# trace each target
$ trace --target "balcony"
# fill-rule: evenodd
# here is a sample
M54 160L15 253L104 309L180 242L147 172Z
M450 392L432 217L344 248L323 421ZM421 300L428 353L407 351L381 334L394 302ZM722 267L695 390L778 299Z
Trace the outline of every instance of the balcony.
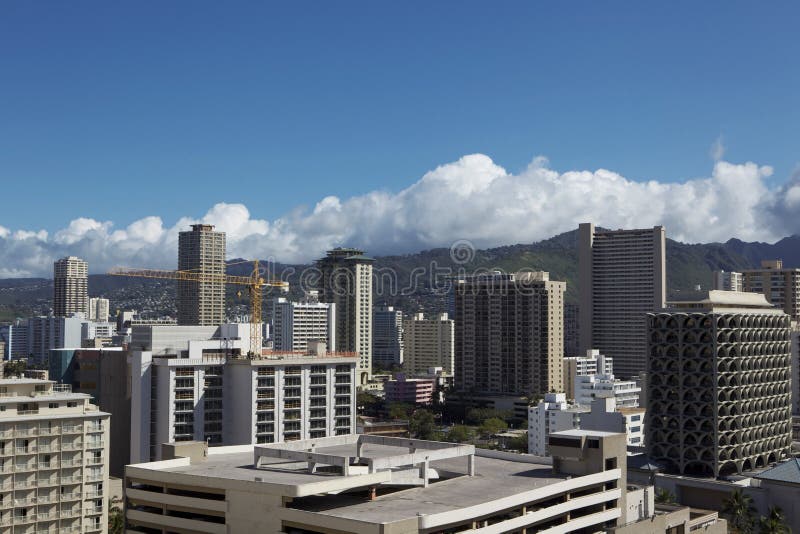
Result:
M100 456L101 457L87 457L86 460L86 465L102 465L104 462L104 457Z
M16 434L13 429L9 429L5 430L0 430L0 437L6 438L13 437L16 435Z
M41 487L56 486L60 485L60 479L57 477L51 477L49 478L42 478L38 479L38 485L41 489Z
M57 461L52 461L48 463L44 462L38 464L38 468L41 472L41 470L45 470L58 469L59 465Z
M34 436L38 435L38 429L36 428L19 428L21 429L17 429L15 434L16 436L17 437ZM14 435L13 432L12 430L12 435Z
M84 498L87 499L99 499L104 498L104 495L102 491L86 491L84 494Z
M77 500L81 500L82 496L80 492L66 492L60 494L60 499L62 502L67 501ZM77 508L72 508L70 511L73 513L79 514L81 509ZM62 509L62 515L64 512Z
M29 506L35 504L36 504L36 497L28 497L30 498L18 499L14 499L14 506Z
M83 466L82 460L80 458L76 459L62 460L61 465L62 468L79 467Z
M37 486L37 479L31 479L29 480L18 481L20 480L14 481L15 489L24 489L33 488Z
M37 452L37 448L34 446L30 446L26 447L17 447L15 448L15 452L17 455L21 455L34 454Z
M103 512L103 506L89 506L91 507L86 507L84 510L85 514L102 514Z
M74 476L62 476L60 480L62 485L69 484L78 484L82 482L82 480L81 476L77 475L72 475Z
M66 425L62 427L62 433L65 434L82 434L83 432L83 426L81 425Z
M19 416L38 415L39 413L38 407L37 409L19 410L17 410L17 415Z
M92 424L87 427L87 432L92 433L101 433L105 430L104 429L102 425L98 425Z
M17 472L35 471L37 468L37 463L17 463L14 467L14 471Z
M83 444L80 440L75 442L69 443L63 443L61 447L63 451L69 451L82 450L83 448Z
M14 524L17 525L35 522L37 521L37 514L28 514L26 515L14 515L13 518Z
M86 475L86 482L93 482L102 481L103 479L103 475L101 474L91 475L93 474L90 474Z
M60 427L58 426L53 426L45 428L45 427L39 429L39 435L43 436L52 435L56 435L60 433Z

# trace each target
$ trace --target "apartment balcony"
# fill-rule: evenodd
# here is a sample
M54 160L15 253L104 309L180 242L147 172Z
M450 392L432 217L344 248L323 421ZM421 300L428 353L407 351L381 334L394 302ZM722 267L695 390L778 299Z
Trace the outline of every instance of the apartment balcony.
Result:
M37 512L37 521L44 521L55 520L59 518L59 514L56 512ZM36 533L43 532L52 532L48 529L41 530L37 530Z
M19 525L33 523L37 521L37 514L28 514L26 515L14 515L13 518L14 525Z
M60 446L54 445L38 445L38 452L43 453L57 452L60 450Z
M104 494L103 491L86 491L84 494L84 498L87 499L99 499L104 498Z
M105 458L101 456L102 457L87 457L85 462L87 466L97 465L101 465L105 462Z
M11 499L5 499L2 501L0 501L0 509L4 510L13 507L13 500Z
M13 430L9 436L22 437L38 436L38 429L34 428L28 428L26 429L17 429L15 433Z
M18 410L17 413L18 416L39 415L39 410L37 409L30 409L28 410Z
M187 392L183 391L185 392L176 392L175 399L178 400L193 400L194 396L193 392Z
M61 465L62 469L63 468L81 467L83 464L82 460L79 457L78 459L62 460Z
M40 471L44 470L48 470L59 469L59 463L56 461L52 461L48 463L41 463L37 464Z
M98 482L103 480L103 476L104 475L101 474L97 475L87 475L86 478L86 482Z
M104 448L105 444L105 442L101 440L92 440L94 441L89 441L86 445L87 450L88 449L93 449Z
M16 447L15 450L16 455L24 455L35 454L37 451L37 447L33 446L29 446L27 447Z
M76 451L83 450L83 443L80 441L76 442L68 443L63 443L61 447L63 451Z
M92 433L100 433L104 432L104 427L101 425L96 425L92 424L94 425L89 425L87 428L87 432Z
M36 504L36 497L28 497L30 498L18 499L14 499L14 506L29 506L35 504Z
M9 462L2 465L0 465L0 473L10 473L14 472L14 465L10 462Z
M42 478L38 479L38 484L39 488L44 487L60 486L60 477L50 477L48 478Z
M39 495L37 498L38 504L41 505L50 504L58 502L58 495ZM53 484L57 486L59 484L58 479L56 479L55 484Z
M61 509L59 512L61 518L75 517L79 517L81 514L81 509L78 507L71 507L73 508ZM62 497L62 501L64 500Z
M53 435L57 435L59 434L61 430L59 426L51 426L53 427L45 428L40 428L39 431L39 435L44 436Z
M60 498L61 502L77 500L81 500L83 495L79 492L66 492L60 494ZM80 514L80 508L71 508L70 511L77 514ZM65 513L62 509L61 513L63 514Z
M62 427L62 434L82 434L83 432L83 425L70 425L68 426L66 425Z
M103 512L103 506L92 506L84 508L84 510L85 514L89 515L94 514L102 514Z
M71 476L62 476L60 480L62 485L71 484L80 484L82 481L82 477L79 475L73 475Z
M17 463L14 467L14 472L21 472L34 471L38 468L36 463Z
M12 429L3 429L5 430L0 430L0 438L7 438L14 437L16 434L14 430Z
M14 451L13 447L5 447L1 449L0 450L0 457L11 456L13 455Z

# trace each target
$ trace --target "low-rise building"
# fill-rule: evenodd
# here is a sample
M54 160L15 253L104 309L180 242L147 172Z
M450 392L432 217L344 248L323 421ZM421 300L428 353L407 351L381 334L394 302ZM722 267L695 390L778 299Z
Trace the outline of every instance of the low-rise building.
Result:
M563 373L564 379L564 391L571 399L575 400L575 385L576 377L594 375L600 374L605 375L613 375L613 358L601 354L599 350L596 349L586 350L586 356L565 357L563 360L564 369Z
M164 461L127 466L125 491L127 527L132 531L252 532L297 534L320 533L365 533L523 532L569 532L623 529L642 534L664 534L681 519L654 508L652 486L632 487L627 484L624 435L573 430L555 436L553 461L524 455L482 450L466 445L364 435L338 436L290 443L206 449L204 443L176 444L169 447ZM726 521L713 518L704 534L725 533Z
M385 399L387 403L407 403L415 405L429 405L433 402L436 389L436 382L435 378L408 378L403 374L399 374L396 379L389 380L384 383L384 387Z
M590 407L568 404L565 393L547 393L544 398L535 406L528 407L528 453L538 456L549 456L548 438L551 433L580 428L581 417L590 411Z

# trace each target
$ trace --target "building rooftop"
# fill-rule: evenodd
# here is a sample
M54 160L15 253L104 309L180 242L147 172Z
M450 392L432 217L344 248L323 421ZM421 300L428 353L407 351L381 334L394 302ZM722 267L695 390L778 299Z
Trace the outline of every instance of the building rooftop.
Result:
M765 294L759 293L716 290L710 290L706 298L690 301L677 301L669 302L667 309L673 311L686 309L686 310L731 311L750 311L757 310L761 312L781 314L783 312L776 308L766 300Z
M792 458L770 469L768 469L756 475L755 478L796 484L800 484L800 458Z
M218 447L209 449L207 458L191 461L187 458L129 466L127 476L135 478L140 469L142 477L153 478L153 470L166 472L174 483L181 484L181 476L191 477L184 482L224 488L247 480L249 491L277 494L294 498L288 507L340 518L386 523L426 515L446 513L484 504L489 494L493 501L567 480L569 476L553 474L551 465L541 458L517 454L475 450L474 446L364 435L351 435L261 446ZM429 461L426 474L429 479L427 487L421 483L419 461ZM377 486L377 494L374 500L366 499L364 491Z

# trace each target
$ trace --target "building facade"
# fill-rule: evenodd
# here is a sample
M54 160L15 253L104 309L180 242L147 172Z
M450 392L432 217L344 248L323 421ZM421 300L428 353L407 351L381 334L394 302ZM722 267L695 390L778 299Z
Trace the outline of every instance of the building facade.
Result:
M575 386L574 395L575 402L582 405L590 405L595 399L614 398L618 407L635 408L639 406L639 396L641 389L635 380L620 380L615 378L613 374L592 374L583 376L575 376L574 381Z
M72 393L69 386L57 385L50 381L27 379L0 379L0 509L0 528L4 532L34 532L38 533L89 532L107 533L108 528L108 488L109 416L90 403L88 395Z
M213 231L214 226L206 224L194 224L191 231L179 232L178 270L219 276L218 280L200 282L188 281L177 281L177 317L179 325L219 325L225 323L225 284L223 278L226 273L226 237L224 232Z
M746 270L742 271L743 279L743 291L749 292L762 293L770 303L782 310L795 321L800 321L800 269L792 268L784 268L782 260L763 260L760 269Z
M427 319L421 312L404 321L404 347L405 351L403 367L408 374L421 374L433 367L441 367L444 372L452 375L454 371L454 339L455 331L454 322L446 312Z
M373 259L364 255L364 250L349 248L337 248L327 252L326 256L315 263L320 272L319 301L335 304L336 314L335 328L336 344L333 349L340 352L357 352L359 356L359 384L366 384L371 376L372 370L372 344L373 296L372 283Z
M613 359L600 354L600 351L594 349L586 351L586 356L578 356L566 357L563 359L564 367L564 392L567 394L568 398L575 399L575 378L578 376L583 376L599 374L613 374Z
M68 347L80 347L82 343L82 330L85 320L79 317L65 317L43 316L20 320L10 327L12 341L11 352L11 358L27 358L32 365L43 366L48 365L50 350Z
M357 359L354 353L330 353L323 343L312 344L306 352L263 351L263 355L244 357L250 345L246 335L219 353L219 339L185 341L186 349L173 349L174 353L133 350L130 357L131 375L131 461L138 462L160 459L160 444L175 441L204 441L213 446L279 442L351 433L355 428L355 380ZM176 327L137 327L155 329Z
M564 393L546 393L543 399L537 405L528 407L528 453L538 456L549 456L548 438L551 433L581 428L581 416L591 411L589 407L569 404Z
M710 291L707 299L696 302L674 303L672 309L649 314L649 347L647 424L648 428L647 445L649 456L673 473L719 477L763 467L788 456L791 444L790 317L768 304L763 295L723 291Z
M110 304L108 299L96 297L98 298L89 298L89 311L88 320L95 322L109 322L109 310Z
M372 350L373 365L378 366L383 369L390 369L403 364L404 358L404 338L403 315L402 310L397 310L392 306L375 306L373 315Z
M397 379L388 380L384 383L385 401L388 403L405 403L413 405L429 405L433 402L437 387L436 378L408 378L401 374Z
M455 282L455 380L457 390L489 394L543 394L550 391L561 391L563 387L563 302L566 282L550 281L547 272L526 272L513 274L495 273L464 278Z
M739 272L727 272L723 270L717 270L712 272L712 290L737 291L739 292L744 291L743 280L743 275Z
M596 348L613 359L617 377L630 378L645 370L647 349L646 324L645 314L664 308L666 296L665 235L664 228L660 226L648 229L606 231L597 229L591 222L579 225L578 257L579 261L579 296L580 352Z
M274 299L271 305L272 313L272 324L271 333L274 350L293 351L306 351L310 341L322 341L332 348L336 343L336 306L332 303L322 303L317 300L316 291L301 302L292 302L284 298Z
M88 264L83 260L74 256L70 256L54 261L54 289L53 312L56 317L70 317L76 313L83 314L84 318L88 317L89 308L88 291Z

